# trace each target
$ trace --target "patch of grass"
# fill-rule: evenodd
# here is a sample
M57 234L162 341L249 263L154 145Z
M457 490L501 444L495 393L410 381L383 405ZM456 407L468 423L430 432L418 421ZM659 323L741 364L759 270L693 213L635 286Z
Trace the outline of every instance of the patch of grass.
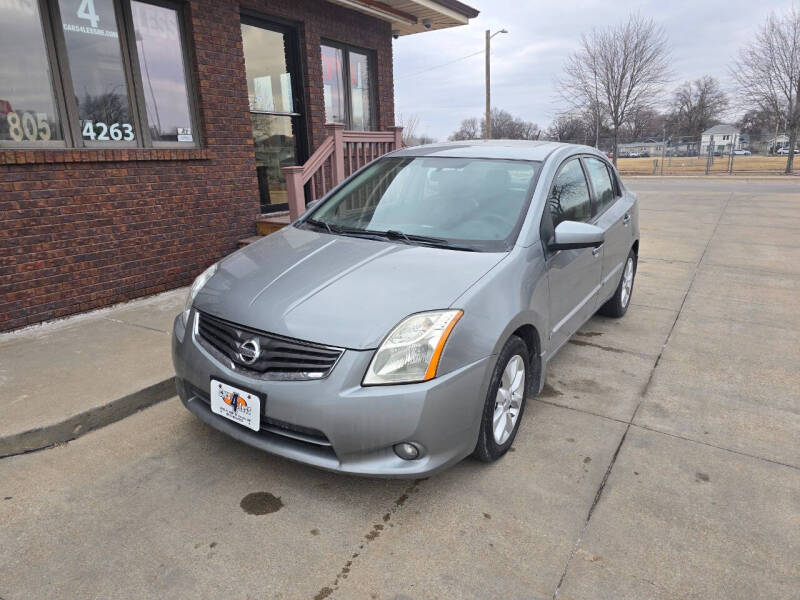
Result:
M783 156L734 156L734 173L782 173L785 169L787 157ZM698 174L705 174L707 157L666 157L663 171L663 175ZM645 175L661 173L661 157L650 157L648 158L619 158L617 167L622 175ZM729 169L729 161L728 156L714 157L713 164L710 169L710 173L727 173ZM796 155L794 162L794 172L800 171L800 155Z

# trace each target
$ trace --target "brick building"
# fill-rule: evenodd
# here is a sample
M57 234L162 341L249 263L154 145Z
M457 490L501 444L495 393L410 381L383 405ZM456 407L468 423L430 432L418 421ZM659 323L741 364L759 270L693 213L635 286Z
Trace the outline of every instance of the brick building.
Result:
M0 330L8 330L188 284L200 270L236 248L237 240L252 234L257 215L287 209L286 185L282 167L302 164L326 137L325 122L340 122L349 130L382 131L394 126L392 38L464 24L478 12L456 0L194 0L188 3L156 0L0 0L4 17L0 22L0 287Z

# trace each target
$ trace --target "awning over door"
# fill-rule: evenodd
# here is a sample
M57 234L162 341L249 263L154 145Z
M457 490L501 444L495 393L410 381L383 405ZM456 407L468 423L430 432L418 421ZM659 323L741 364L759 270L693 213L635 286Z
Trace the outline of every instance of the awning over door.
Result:
M330 2L391 22L394 35L406 35L469 24L469 19L478 17L479 11L457 0L329 0Z

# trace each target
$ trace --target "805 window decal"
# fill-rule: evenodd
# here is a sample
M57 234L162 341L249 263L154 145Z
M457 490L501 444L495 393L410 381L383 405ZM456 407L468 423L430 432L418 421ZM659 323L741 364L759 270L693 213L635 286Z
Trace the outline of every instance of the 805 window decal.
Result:
M51 128L46 114L42 113L23 112L19 113L13 111L6 114L9 136L13 141L31 140L29 141L39 140L46 141L51 139Z

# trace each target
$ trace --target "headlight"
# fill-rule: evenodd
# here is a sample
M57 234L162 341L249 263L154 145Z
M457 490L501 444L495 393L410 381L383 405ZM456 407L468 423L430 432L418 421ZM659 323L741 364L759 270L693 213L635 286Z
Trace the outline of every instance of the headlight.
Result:
M194 281L189 291L185 304L185 308L182 314L184 325L188 322L188 320L192 305L198 293L207 282L214 274L218 267L218 263L215 263L201 273Z
M444 346L450 333L458 320L464 313L460 310L443 310L415 314L406 318L392 330L375 353L363 381L363 385L372 385L416 382L429 380L436 376L439 360Z

